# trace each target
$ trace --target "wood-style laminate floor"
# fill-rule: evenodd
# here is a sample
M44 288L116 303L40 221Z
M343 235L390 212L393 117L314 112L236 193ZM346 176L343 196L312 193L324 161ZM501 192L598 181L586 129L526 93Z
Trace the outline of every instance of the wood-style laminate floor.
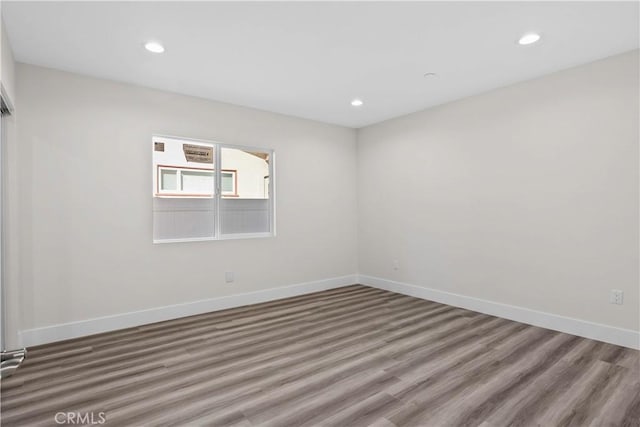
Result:
M54 418L57 412L93 413L96 422L103 411L109 426L164 425L275 426L484 426L529 425L552 426L640 426L640 359L637 351L531 326L428 301L357 285L303 296L165 322L31 348L26 362L14 375L2 381L2 426L56 425Z

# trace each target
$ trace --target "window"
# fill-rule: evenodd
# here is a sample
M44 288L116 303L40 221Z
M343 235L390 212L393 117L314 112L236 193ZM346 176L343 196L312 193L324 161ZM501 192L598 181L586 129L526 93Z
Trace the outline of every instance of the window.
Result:
M272 150L234 146L175 138L153 137L153 238L155 243L274 236L273 164L275 155Z
M198 169L194 168L190 169L174 167L162 165L157 165L159 170L158 175L160 178L158 184L158 195L178 197L213 197L214 193L214 173L213 169Z
M222 197L238 197L237 190L237 171L233 170L224 170L223 168L221 175L221 191Z

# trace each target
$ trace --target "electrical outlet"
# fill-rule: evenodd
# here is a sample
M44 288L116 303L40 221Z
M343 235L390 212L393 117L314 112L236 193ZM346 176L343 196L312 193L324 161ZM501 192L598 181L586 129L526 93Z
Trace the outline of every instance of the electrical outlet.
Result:
M399 261L396 259L394 259L393 262L393 270L399 270Z
M612 289L610 295L610 303L613 304L622 305L623 303L623 292L622 290L618 290Z
M225 272L225 281L226 283L230 283L234 282L234 272Z

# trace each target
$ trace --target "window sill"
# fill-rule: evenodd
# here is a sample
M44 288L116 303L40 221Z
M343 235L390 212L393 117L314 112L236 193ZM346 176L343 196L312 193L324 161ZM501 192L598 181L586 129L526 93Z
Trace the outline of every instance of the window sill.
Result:
M224 235L217 237L195 238L166 239L154 239L152 244L180 243L214 241L233 240L246 239L275 237L275 233L267 232L269 233L250 233L232 234Z

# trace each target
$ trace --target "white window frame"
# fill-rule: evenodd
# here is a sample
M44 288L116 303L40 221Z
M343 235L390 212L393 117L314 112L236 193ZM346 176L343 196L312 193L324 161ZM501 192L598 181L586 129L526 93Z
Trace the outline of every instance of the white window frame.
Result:
M153 239L153 244L211 241L276 237L276 214L275 201L276 195L275 180L275 171L276 157L273 149L264 147L228 144L215 141L164 135L152 135L152 151L156 142L173 142L178 141L188 143L205 144L213 146L214 152L214 208L215 236L209 237L166 239ZM221 153L223 148L266 153L269 155L269 182L268 186L270 222L270 231L257 233L242 233L221 235L220 204L221 198L230 199L235 197L225 197L221 190L221 175L223 171L221 167ZM173 168L170 166L154 165L152 160L152 165L155 169L154 173L153 192L153 197L164 197L160 192L160 168ZM188 196L191 197L211 197L203 195L204 196ZM178 170L183 167L174 167ZM237 178L237 170L234 178Z

